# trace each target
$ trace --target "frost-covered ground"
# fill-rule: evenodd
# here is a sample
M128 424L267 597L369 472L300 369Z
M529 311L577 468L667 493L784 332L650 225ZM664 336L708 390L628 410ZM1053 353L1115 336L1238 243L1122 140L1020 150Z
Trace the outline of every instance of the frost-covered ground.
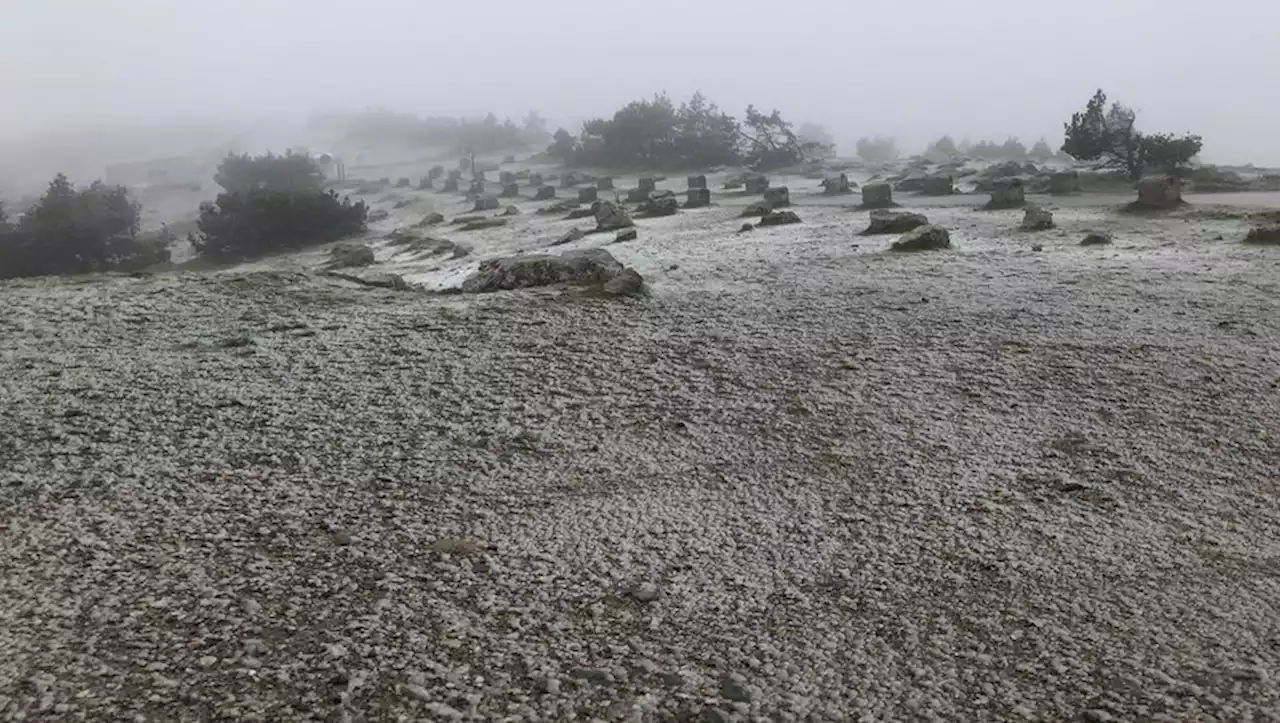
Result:
M985 198L899 199L952 230L953 251L901 256L882 252L893 237L857 237L868 215L816 193L816 180L788 179L804 223L737 235L739 198L718 197L719 206L641 222L639 240L607 247L649 280L650 299L601 302L543 291L464 297L353 288L302 272L324 258L319 251L222 272L6 282L0 296L0 718L38 720L1127 720L1280 720L1280 252L1241 246L1248 208L1197 205L1168 217L1117 216L1118 199L1084 197L1053 203L1061 229L1037 234L1015 231L1021 212L975 212ZM381 265L428 286L447 285L493 254L539 250L577 223L535 215L526 199L509 227L462 235L446 225L431 232L474 247L467 259L409 262L378 241ZM374 237L435 207L451 218L463 209L457 197L394 191L413 202L375 230ZM1114 232L1111 247L1079 248L1085 231ZM602 234L554 250L610 244Z

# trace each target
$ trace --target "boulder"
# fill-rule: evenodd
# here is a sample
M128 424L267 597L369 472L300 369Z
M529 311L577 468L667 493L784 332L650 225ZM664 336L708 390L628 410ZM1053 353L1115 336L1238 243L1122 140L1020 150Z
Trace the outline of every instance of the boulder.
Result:
M534 197L534 200L538 201L549 200L555 198L556 191L554 186L544 185L537 187Z
M769 178L762 176L755 176L745 179L744 184L746 193L751 194L764 194L770 185Z
M774 226L801 223L801 219L793 211L771 211L765 214L758 223L759 226Z
M708 189L706 175L687 176L687 188L691 190L704 189Z
M677 213L679 209L679 204L674 195L661 195L659 196L651 196L650 200L643 204L638 210L645 216L656 217L669 216Z
M514 205L510 205L505 208L503 215L506 216L511 216L520 215L520 211L518 207Z
M847 194L852 192L849 180L846 173L842 173L837 176L825 178L822 182L825 194L830 195Z
M598 190L596 187L578 188L578 201L584 203L590 203L595 202L598 198Z
M536 188L543 186L544 182L543 174L538 173L530 173L527 179L528 184Z
M442 187L442 192L459 192L459 183L458 179L452 178L447 178Z
M586 235L578 227L573 227L550 245L556 246L565 244L580 240Z
M383 272L362 272L354 274L349 274L331 270L327 275L369 287L389 289L399 291L410 291L414 288L398 274Z
M739 234L749 232L754 230L755 226L750 223L745 223L740 226L738 232Z
M1055 172L1049 176L1049 193L1055 195L1064 195L1080 193L1082 189L1078 171L1070 170L1072 171Z
M638 203L643 203L648 201L653 190L647 190L639 188L632 189L629 189L626 195L627 202Z
M699 208L709 206L711 202L711 195L709 189L703 187L701 188L691 188L686 193L686 202L684 206L687 209Z
M603 295L615 297L642 296L646 293L643 278L633 268L627 267L600 287Z
M1255 227L1249 230L1244 239L1244 244L1255 245L1262 245L1275 246L1280 245L1280 225L1265 226Z
M727 191L734 190L740 190L744 188L744 181L737 179L730 179L725 182L722 188Z
M473 213L500 209L501 204L497 197L483 196L476 199L472 211Z
M501 194L501 198L511 198L519 196L519 186L515 183L504 184Z
M1025 189L1022 179L1018 177L1007 177L997 179L993 182L990 199L984 208L991 210L1019 208L1025 206Z
M876 182L864 185L861 190L862 194L862 208L869 209L882 209L896 206L892 198L893 189L889 183L883 182Z
M954 193L954 184L952 176L948 175L935 175L925 178L921 185L919 191L920 195L937 196L950 195Z
M330 269L348 268L368 266L375 262L374 252L370 247L360 244L342 243L334 246L330 249L330 259L327 265Z
M480 293L563 284L604 284L621 275L625 268L613 256L603 249L590 249L566 252L558 255L544 254L519 255L488 260L481 263L477 271L462 282L461 289L464 293Z
M509 219L498 217L491 218L483 218L470 221L460 226L458 230L462 232L481 230L505 226Z
M646 193L654 191L656 188L656 179L649 177L643 177L638 179L638 189L641 191Z
M767 188L763 193L765 202L769 204L772 208L778 208L785 207L790 205L789 190L786 186Z
M1032 204L1026 206L1023 220L1021 223L1021 229L1028 231L1038 231L1052 229L1054 225L1053 213L1037 205Z
M415 226L422 227L443 223L445 219L443 215L437 212L432 212L425 215Z
M761 202L762 203L754 203L745 207L740 215L744 217L763 216L769 213L772 209L769 204Z
M634 240L638 238L638 232L636 228L632 227L626 229L620 230L615 237L615 242L625 242Z
M614 180L610 177L597 179L596 186L597 190L614 190Z
M580 205L576 199L564 199L538 210L538 214L549 215L554 215L566 213L578 208Z
M575 220L585 218L593 218L595 215L595 207L593 203L593 206L586 208L577 208L570 210L566 217L566 220Z
M924 215L915 213L890 211L886 210L873 210L870 215L870 225L863 231L862 235L899 234L908 232L922 226L928 225L928 220Z
M1110 234L1103 232L1089 232L1080 243L1081 246L1085 246L1106 245L1111 243L1113 239Z
M1134 208L1160 210L1175 208L1183 203L1181 192L1181 183L1177 178L1170 176L1152 176L1141 179L1138 184L1138 199Z
M894 180L893 190L901 192L918 192L922 191L929 176L924 170L914 170L898 177Z
M597 223L597 231L608 231L631 227L634 223L625 209L611 202L605 201L598 201L594 207L594 213Z
M560 177L561 188L571 188L585 182L586 178L584 174L572 171L569 171Z
M895 252L910 252L950 248L951 244L948 231L940 226L930 225L925 225L908 232L890 246L889 250Z

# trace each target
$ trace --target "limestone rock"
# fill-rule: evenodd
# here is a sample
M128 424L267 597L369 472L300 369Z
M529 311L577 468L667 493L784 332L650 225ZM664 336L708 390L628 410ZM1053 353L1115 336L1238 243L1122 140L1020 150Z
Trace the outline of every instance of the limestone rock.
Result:
M704 188L691 188L686 193L686 201L684 208L689 209L705 207L710 205L711 201L711 195L709 189Z
M330 249L330 259L327 266L333 269L369 266L375 262L374 252L370 247L359 244L344 243L336 245Z
M1054 227L1053 213L1039 206L1033 204L1026 207L1023 220L1020 227L1024 230L1031 231L1047 230Z
M590 203L595 202L598 198L598 189L595 187L578 188L578 201L584 203Z
M991 210L1018 208L1022 207L1026 204L1024 183L1020 177L1008 177L995 180L990 191L991 197L985 208Z
M613 256L603 249L576 250L557 255L519 255L489 260L481 263L477 271L462 282L461 290L466 293L479 293L562 284L604 284L621 274L625 268Z
M801 223L801 219L793 211L771 211L763 216L757 225L761 226L774 226Z
M927 217L921 214L905 212L899 212L883 210L873 210L870 215L868 228L863 231L861 235L899 234L908 232L922 226L928 225Z
M613 203L606 201L600 201L594 206L594 213L597 223L597 231L610 231L633 226L634 223L625 209Z
M786 186L769 188L764 191L764 200L773 208L782 208L790 205L789 190Z
M1183 203L1180 180L1171 176L1154 176L1141 179L1138 184L1138 199L1134 207L1145 209L1169 209L1177 207Z
M533 199L537 201L549 200L555 198L556 190L554 186L544 185L538 187Z
M484 196L476 199L473 207L472 212L480 212L500 209L501 205L499 199L495 197Z
M1081 246L1107 245L1111 243L1113 239L1110 234L1103 232L1089 232L1086 236L1080 243Z
M891 184L884 182L867 183L862 188L862 208L871 209L882 209L896 206L892 197L893 190Z
M706 175L696 175L694 176L688 176L686 180L688 189L693 190L708 189Z
M890 251L899 252L910 252L950 248L951 244L948 231L940 226L930 225L925 225L908 232L890 246Z

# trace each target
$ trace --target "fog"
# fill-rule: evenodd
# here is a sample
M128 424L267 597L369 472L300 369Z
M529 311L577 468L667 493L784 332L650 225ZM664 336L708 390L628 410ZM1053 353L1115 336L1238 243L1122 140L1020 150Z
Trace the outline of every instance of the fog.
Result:
M737 115L747 103L781 110L789 120L823 123L849 152L859 135L888 134L912 151L942 133L975 140L1016 135L1029 144L1041 136L1060 144L1062 123L1099 87L1138 110L1141 129L1203 134L1207 161L1280 165L1280 103L1268 72L1280 62L1280 5L1239 0L1207 4L1190 0L1078 0L1072 3L924 0L904 5L827 0L610 3L584 0L460 2L385 0L345 3L328 0L4 0L0 5L0 68L4 69L0 138L10 150L40 148L38 137L61 134L57 147L70 154L66 131L132 129L156 148L122 148L117 155L176 152L179 146L226 135L228 127L260 129L320 110L354 110L370 106L441 115L497 113L517 117L532 108L570 129L584 117L610 114L620 104L664 90L679 100L698 90Z

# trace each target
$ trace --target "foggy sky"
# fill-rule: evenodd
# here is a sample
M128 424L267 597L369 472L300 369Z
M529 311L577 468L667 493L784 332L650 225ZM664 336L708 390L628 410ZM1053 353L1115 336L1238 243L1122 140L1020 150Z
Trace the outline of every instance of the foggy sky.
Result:
M780 109L789 120L824 123L849 154L858 135L893 134L908 151L945 132L975 140L1018 136L1029 145L1042 135L1058 147L1063 123L1099 87L1138 110L1141 130L1199 133L1204 136L1206 161L1280 164L1280 95L1275 92L1274 69L1280 66L1280 4L1246 0L1076 0L1069 2L1014 0L875 2L848 0L646 0L640 3L603 0L363 0L0 0L0 139L75 124L185 118L241 119L373 106L440 115L496 113L516 117L535 107L554 122L608 114L625 102L666 90L677 102L698 89L739 117L746 103Z

